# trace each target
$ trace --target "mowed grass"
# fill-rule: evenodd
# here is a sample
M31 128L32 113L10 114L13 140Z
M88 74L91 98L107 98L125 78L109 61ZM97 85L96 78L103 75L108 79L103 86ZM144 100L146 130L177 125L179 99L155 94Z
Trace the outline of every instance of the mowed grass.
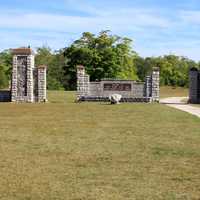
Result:
M74 103L74 92L57 92L51 91L49 95L49 104L14 104L4 103L0 104L0 200L7 200L132 200L180 200L200 200L200 119L186 113L158 104L132 104L110 105L103 103Z
M187 97L189 94L189 90L188 88L178 87L164 86L160 88L160 96L161 98L174 97Z

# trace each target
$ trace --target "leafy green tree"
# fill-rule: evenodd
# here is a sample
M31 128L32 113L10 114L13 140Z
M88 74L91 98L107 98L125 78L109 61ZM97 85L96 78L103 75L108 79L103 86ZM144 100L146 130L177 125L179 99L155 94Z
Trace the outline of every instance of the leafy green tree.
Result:
M2 65L0 65L0 89L4 89L4 88L8 87L8 80L4 69Z
M45 46L37 49L36 58L36 66L43 65L47 65L47 88L50 90L60 90L64 89L63 84L64 71L63 70L64 61L65 61L62 50L61 50L57 52L52 52L50 48Z
M10 50L4 50L4 51L0 53L0 87L1 89L6 88L8 88L9 84L9 81L11 77L12 63L12 55Z
M124 79L132 79L137 80L138 78L136 70L135 59L138 57L135 51L133 51L131 46L132 42L133 41L128 38L119 38L121 41L116 47L118 62L119 62L119 66L121 66L120 71L119 69L118 77Z
M87 32L83 33L81 38L75 41L68 47L54 52L48 47L43 46L37 49L36 58L36 66L41 65L48 65L47 74L47 85L48 89L59 90L65 89L68 90L76 89L76 66L80 64L84 65L88 74L89 74L92 81L99 80L103 78L134 79L144 81L147 74L151 73L153 67L160 67L160 81L161 85L181 86L188 87L188 78L189 68L196 67L200 69L200 62L196 62L187 58L174 55L166 55L158 57L153 57L141 58L132 48L132 41L128 38L110 34L110 31L102 31L97 35ZM6 88L9 86L9 82L11 78L12 62L12 55L10 50L6 50L0 53L0 88Z
M137 79L136 69L134 61L136 54L131 48L131 40L127 38L122 38L118 36L112 35L109 34L109 31L102 31L96 37L94 34L87 32L83 33L82 37L74 42L70 47L65 48L64 55L66 59L66 63L64 67L65 75L67 81L64 85L66 89L74 89L76 85L76 65L80 64L84 65L92 81L99 80L103 78L114 78L133 79Z
M138 76L141 80L144 80L146 75L151 72L153 67L157 67L160 68L160 81L161 85L178 86L179 86L183 87L188 86L189 69L192 67L198 67L198 63L195 62L187 58L173 55L166 55L162 57L151 57L145 58L137 57L135 61L136 63L137 72Z
M49 65L51 62L53 57L53 53L51 51L50 47L42 46L44 47L37 48L35 59L35 64L36 66L43 65Z

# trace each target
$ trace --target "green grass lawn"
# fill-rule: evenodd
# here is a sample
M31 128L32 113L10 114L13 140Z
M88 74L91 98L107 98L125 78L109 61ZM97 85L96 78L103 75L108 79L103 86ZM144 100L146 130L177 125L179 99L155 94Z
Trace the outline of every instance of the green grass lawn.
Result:
M175 87L167 86L163 86L165 87L161 87L160 90L160 96L161 98L174 97L187 97L189 94L189 89L187 88Z
M199 200L200 196L200 119L186 113L158 104L132 104L110 105L103 103L74 103L74 93L68 92L57 92L51 91L49 95L49 103L43 104L23 104L1 103L0 108L0 200L136 200Z

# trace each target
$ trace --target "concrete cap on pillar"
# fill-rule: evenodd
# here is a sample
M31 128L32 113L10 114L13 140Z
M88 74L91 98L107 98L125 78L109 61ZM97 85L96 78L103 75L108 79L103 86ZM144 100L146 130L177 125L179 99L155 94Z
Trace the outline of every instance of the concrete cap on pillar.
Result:
M193 67L189 69L191 70L189 71L197 71L199 70L195 67Z
M84 70L85 69L83 65L77 65L77 69L80 70Z
M48 67L45 65L40 65L36 68L41 69L46 69Z
M151 70L156 71L160 71L160 68L158 67L153 67L153 69Z
M12 54L15 55L34 55L35 54L33 50L30 48L22 47L20 48L12 49Z

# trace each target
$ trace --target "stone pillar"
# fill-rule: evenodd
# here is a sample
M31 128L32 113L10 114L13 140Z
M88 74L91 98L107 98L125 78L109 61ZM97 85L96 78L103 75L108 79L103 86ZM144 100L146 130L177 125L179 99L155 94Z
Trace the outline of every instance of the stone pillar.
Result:
M152 93L151 91L152 101L155 102L159 102L160 96L160 75L159 68L154 68L151 76L151 89Z
M17 55L13 55L13 64L12 73L11 88L11 102L16 102L17 100Z
M148 98L149 97L151 97L151 76L146 76L145 83L145 92L144 96Z
M37 72L38 78L37 76L38 82L38 102L46 102L47 100L46 81L46 71L47 67L44 65L40 65L42 66L38 66L38 74Z
M14 102L34 102L33 87L33 79L34 59L34 52L29 48L19 48L17 49L13 49L12 54L13 52L13 63L12 76L11 95L11 101Z
M34 84L33 79L34 61L34 55L29 55L27 58L27 102L32 103L34 102L34 97L33 88Z
M200 78L198 77L200 77L198 69L194 68L192 68L191 70L190 68L189 77L189 103L193 103L195 104L200 102L200 95L198 91L200 90L200 88L198 88L198 83L200 80Z
M87 96L89 93L89 75L86 74L84 66L80 65L78 66L77 67L77 100L79 100L83 97Z

